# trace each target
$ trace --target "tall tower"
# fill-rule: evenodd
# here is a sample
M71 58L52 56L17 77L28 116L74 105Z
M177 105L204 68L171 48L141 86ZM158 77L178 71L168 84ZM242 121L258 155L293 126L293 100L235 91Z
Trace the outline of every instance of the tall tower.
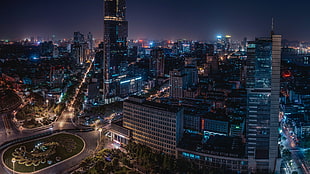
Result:
M82 33L78 32L74 32L72 48L71 48L72 50L71 51L72 55L76 62L76 64L83 64L86 59L86 50L84 36Z
M78 32L74 32L73 41L75 43L80 43L84 42L84 35L82 33Z
M278 164L279 160L278 155L278 147L279 107L280 74L281 48L281 35L276 35L272 34L271 37L265 38L257 38L255 41L249 42L248 47L246 87L247 87L247 109L248 107L246 123L246 153L248 157L249 172L277 173L279 168Z
M117 100L118 96L117 91L117 84L116 80L120 73L121 67L121 63L128 61L127 60L127 45L128 27L128 23L125 16L126 10L126 0L104 0L104 52L103 71L104 75L103 83L104 81L103 88L104 93L103 95L104 103L108 104Z

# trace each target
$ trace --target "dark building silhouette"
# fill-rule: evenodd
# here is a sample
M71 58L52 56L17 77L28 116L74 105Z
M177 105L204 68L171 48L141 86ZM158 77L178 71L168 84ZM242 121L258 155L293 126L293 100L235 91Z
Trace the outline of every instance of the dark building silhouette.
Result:
M116 80L119 76L123 74L122 69L126 69L121 65L127 65L123 63L127 61L128 54L127 47L128 23L125 16L126 10L126 0L105 0L104 3L104 59L103 63L104 81L103 87L104 91L103 98L105 103L110 103L116 101L118 97L117 89L117 84Z
M153 77L157 78L158 77L164 77L164 53L163 49L159 48L156 48L150 52L151 55L149 68L150 72L150 76Z

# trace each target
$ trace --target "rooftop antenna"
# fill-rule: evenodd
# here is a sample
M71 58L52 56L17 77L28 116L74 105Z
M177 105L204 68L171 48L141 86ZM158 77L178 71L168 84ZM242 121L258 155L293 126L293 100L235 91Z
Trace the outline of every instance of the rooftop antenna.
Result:
M271 35L274 35L274 18L272 17L271 31Z

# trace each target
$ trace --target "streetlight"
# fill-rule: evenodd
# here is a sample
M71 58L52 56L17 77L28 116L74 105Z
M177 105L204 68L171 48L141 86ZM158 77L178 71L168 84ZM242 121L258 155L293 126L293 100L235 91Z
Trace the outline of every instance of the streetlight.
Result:
M11 161L13 164L13 174L15 173L15 165L16 159L14 158L13 157Z
M53 123L50 128L49 128L51 132L52 134L53 132L53 125L54 127Z
M47 98L46 101L47 109L49 106L49 100Z
M100 134L99 142L101 142L101 136L102 128L99 128L98 130Z
M102 128L100 128L98 129L99 133L99 141L97 141L98 143L96 148L98 148L99 145L101 141L101 136Z

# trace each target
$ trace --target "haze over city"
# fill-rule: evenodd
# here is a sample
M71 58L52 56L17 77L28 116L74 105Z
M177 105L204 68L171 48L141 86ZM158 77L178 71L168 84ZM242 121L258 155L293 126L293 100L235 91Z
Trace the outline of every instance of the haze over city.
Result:
M242 0L238 1L224 0L220 1L202 0L194 0L190 1L186 0L129 0L127 3L127 20L130 21L129 26L129 39L183 39L206 40L214 40L217 34L228 34L232 35L234 39L240 40L244 37L252 38L265 35L270 29L272 16L275 19L276 31L284 36L284 39L306 41L310 40L308 33L310 29L310 24L308 21L310 14L306 12L310 2L299 0L292 2L277 0L256 0L250 1ZM0 34L0 39L18 40L31 36L47 36L56 35L56 39L71 38L72 31L77 31L86 32L91 31L96 39L103 39L103 24L102 20L103 8L103 2L99 0L91 0L87 1L83 0L47 0L49 1L36 0L18 1L14 0L12 1L2 1L0 7L0 19L1 23Z

